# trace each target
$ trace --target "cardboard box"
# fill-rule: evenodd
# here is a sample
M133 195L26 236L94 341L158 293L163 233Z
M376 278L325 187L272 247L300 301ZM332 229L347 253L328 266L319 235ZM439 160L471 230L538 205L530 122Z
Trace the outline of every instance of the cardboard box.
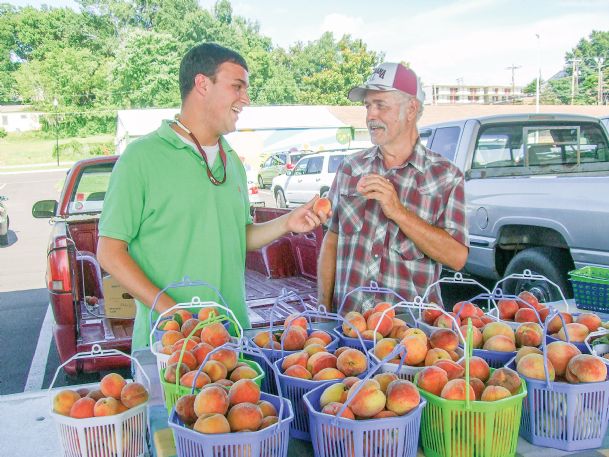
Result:
M135 301L131 295L127 292L125 288L118 283L117 280L110 276L103 277L102 283L104 298L105 317L110 318L114 318L131 319L135 317L136 311L136 306Z

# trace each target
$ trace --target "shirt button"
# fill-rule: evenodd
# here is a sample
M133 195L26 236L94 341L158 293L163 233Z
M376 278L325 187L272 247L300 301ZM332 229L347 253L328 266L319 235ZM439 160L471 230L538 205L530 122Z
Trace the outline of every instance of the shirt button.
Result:
M374 254L374 258L378 258L380 256L378 254Z

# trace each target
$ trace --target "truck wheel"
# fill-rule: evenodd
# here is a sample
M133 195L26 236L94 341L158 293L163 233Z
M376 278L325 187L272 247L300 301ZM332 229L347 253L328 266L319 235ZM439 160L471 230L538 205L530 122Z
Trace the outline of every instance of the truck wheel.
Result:
M264 184L263 179L261 175L258 175L258 185L260 189L264 189Z
M8 232L7 234L1 235L0 236L0 246L7 246L8 244Z
M505 272L505 276L515 273L522 274L525 269L529 269L532 274L543 275L560 287L566 298L572 297L572 288L568 280L568 272L574 268L572 261L563 253L557 249L545 247L535 247L526 249L516 254L509 263ZM534 281L522 279L514 279L503 282L504 294L516 295L524 290L531 291L541 302L545 302L561 300L558 290L550 284L544 281Z
M287 205L284 193L282 189L278 189L275 194L276 202L278 208L287 208Z

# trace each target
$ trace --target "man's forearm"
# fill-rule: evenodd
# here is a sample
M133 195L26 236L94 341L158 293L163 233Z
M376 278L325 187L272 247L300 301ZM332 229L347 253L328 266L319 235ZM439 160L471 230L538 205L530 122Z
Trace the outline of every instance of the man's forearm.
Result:
M455 239L447 232L444 229L431 225L414 213L404 208L404 211L395 220L402 232L411 239L420 250L426 255L436 261L451 268L456 271L461 270L465 264L468 253L468 248Z
M338 237L336 233L328 230L323 240L319 258L317 271L318 285L318 302L327 306L329 311L335 311L333 304L333 297L335 281L336 268L337 246Z
M146 306L151 307L155 298L160 291L158 287L152 283L131 256L126 248L126 244L121 241L104 237L100 237L97 255L98 260L103 269L113 276L131 295ZM155 307L156 311L161 312L166 310L175 305L175 301L167 294L163 294L159 299Z
M248 251L254 251L268 244L286 233L286 220L289 214L289 213L281 216L281 217L262 223L251 224L246 227L246 242Z

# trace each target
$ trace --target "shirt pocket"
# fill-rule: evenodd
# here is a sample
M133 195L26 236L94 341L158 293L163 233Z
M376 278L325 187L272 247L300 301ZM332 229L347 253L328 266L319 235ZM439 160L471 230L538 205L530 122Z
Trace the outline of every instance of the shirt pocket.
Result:
M417 247L415 243L403 234L398 227L396 235L392 237L391 250L395 252L402 260L407 261L417 261L424 258L424 253Z
M355 190L355 186L350 186L345 192L341 192L339 205L341 214L340 221L340 228L341 232L347 235L356 235L361 231L364 223L365 217L367 199L363 197L360 193Z

